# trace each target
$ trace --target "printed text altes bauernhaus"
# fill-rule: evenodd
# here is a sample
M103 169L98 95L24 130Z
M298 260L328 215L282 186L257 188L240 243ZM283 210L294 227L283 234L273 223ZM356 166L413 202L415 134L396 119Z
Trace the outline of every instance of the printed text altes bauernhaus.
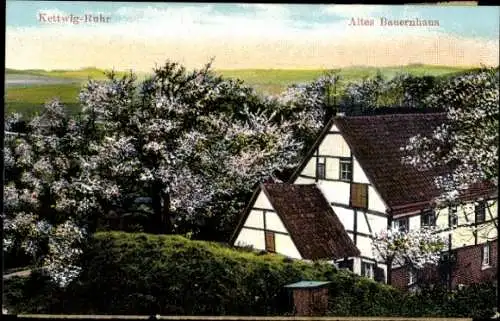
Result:
M356 18L352 17L349 22L349 26L376 26L374 25L385 27L439 27L439 20L432 20L413 18L415 19L391 19L384 17L380 17L379 19L371 18Z

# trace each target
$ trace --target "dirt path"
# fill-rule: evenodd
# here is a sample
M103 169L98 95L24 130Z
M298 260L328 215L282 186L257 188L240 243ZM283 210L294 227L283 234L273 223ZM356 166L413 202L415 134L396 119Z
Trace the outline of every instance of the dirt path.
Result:
M28 277L31 273L31 269L26 269L28 270L24 270L11 273L3 275L3 279L8 279L12 277Z

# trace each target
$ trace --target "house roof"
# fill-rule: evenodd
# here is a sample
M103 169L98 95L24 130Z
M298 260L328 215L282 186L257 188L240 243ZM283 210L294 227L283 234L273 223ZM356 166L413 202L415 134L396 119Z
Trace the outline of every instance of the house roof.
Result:
M285 226L299 252L303 258L312 260L319 259L336 259L346 257L359 256L359 251L354 244L344 229L342 224L330 205L316 185L303 185L283 184L263 184L262 188L268 199Z
M317 148L333 123L337 126L365 173L394 215L411 210L419 210L430 206L433 199L441 194L434 183L434 177L451 172L449 168L440 167L425 171L421 171L410 165L404 165L401 161L403 154L400 148L406 145L410 137L420 134L426 136L430 136L435 128L446 121L446 113L426 113L422 114L399 114L368 116L334 117L313 148ZM469 199L495 194L496 188L482 184L471 188L462 196ZM299 174L296 172L292 180Z
M305 185L281 183L265 183L256 188L249 203L243 212L237 227L231 238L230 243L234 243L250 213L254 203L261 191L263 191L287 230L302 258L311 260L322 259L336 259L346 257L359 256L359 251L351 240L337 216L319 189L314 185Z

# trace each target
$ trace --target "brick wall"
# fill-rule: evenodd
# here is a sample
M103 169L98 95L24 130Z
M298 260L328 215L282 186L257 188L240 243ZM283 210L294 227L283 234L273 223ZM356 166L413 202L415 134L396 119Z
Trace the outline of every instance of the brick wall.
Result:
M483 248L485 244L474 245L453 250L454 256L450 269L445 265L427 267L423 270L418 272L417 277L418 283L443 284L448 284L447 274L451 271L451 284L453 288L460 284L467 285L496 279L497 267L497 241L490 242L490 264L487 268L482 265ZM398 268L392 270L391 285L401 289L409 289L409 268Z

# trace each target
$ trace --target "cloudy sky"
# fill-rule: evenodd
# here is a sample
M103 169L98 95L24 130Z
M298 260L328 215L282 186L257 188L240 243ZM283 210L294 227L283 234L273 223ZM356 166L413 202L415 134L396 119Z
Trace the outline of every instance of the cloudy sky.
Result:
M327 68L360 65L382 66L415 63L447 65L497 65L499 57L499 7L480 7L310 5L264 4L217 4L93 2L33 1L13 1L7 0L6 67L22 69L73 69L92 66L100 68L131 69L148 72L156 63L162 63L167 59L178 61L189 67L199 67L208 61L210 57L215 57L215 68L223 69L244 68ZM382 26L381 18L389 20L413 19L438 21L439 26ZM79 23L48 21L53 15L73 19L81 19ZM352 25L353 17L356 23L358 18L372 20L373 26ZM85 22L85 15L101 16L105 22Z

